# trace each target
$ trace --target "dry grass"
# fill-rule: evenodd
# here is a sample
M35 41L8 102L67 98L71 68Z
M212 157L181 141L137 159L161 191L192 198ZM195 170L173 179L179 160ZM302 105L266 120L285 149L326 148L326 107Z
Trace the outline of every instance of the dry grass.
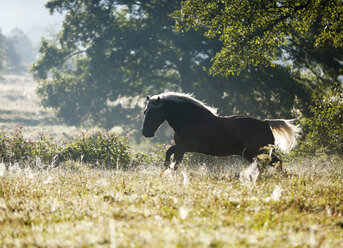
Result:
M231 164L210 167L203 165L183 167L176 173L170 171L161 174L161 168L154 166L142 166L125 171L117 171L91 168L88 166L70 162L56 169L44 171L11 167L3 171L0 181L0 247L7 247L158 247L342 247L343 239L343 208L342 161L330 161L326 159L322 161L306 161L291 163L287 165L288 176L277 174L261 176L256 183L240 181L235 175L242 169L240 165L235 167Z
M39 103L39 99L35 92L37 84L28 73L24 75L0 75L0 131L12 132L16 123L23 123L24 127L23 132L25 136L29 136L36 137L38 132L47 131L52 136L58 138L69 138L72 134L76 132L76 128L64 125L64 124L57 120L52 110L44 109Z
M35 94L35 90L36 84L33 80L31 76L27 74L23 75L2 75L0 78L0 98L1 110L12 111L19 111L26 112L24 111L32 112L36 112L43 111L43 109L39 107L38 103L39 99Z

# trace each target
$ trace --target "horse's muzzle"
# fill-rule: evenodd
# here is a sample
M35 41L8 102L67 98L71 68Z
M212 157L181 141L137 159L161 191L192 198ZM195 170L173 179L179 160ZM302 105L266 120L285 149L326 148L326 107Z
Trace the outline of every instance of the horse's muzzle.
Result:
M152 132L147 132L143 130L142 131L142 135L147 138L149 138L154 137L154 133Z

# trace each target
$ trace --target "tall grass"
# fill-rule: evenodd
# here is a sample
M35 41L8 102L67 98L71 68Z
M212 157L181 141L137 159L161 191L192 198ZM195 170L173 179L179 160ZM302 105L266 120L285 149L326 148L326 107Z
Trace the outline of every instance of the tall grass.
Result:
M343 240L343 194L341 161L331 161L326 159L321 161L311 160L287 164L288 175L280 174L264 174L255 182L241 182L236 175L242 170L242 164L216 164L207 165L203 164L183 165L178 172L167 171L162 173L161 167L153 165L138 166L125 170L98 169L76 162L68 162L57 168L48 170L11 168L5 169L4 164L0 165L0 247L177 247L341 247Z

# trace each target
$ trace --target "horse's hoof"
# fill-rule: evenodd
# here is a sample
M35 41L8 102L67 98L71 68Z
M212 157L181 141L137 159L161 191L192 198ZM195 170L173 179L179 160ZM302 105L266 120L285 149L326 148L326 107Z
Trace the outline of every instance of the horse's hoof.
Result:
M170 168L170 163L169 162L165 162L164 165L164 169L166 170Z
M173 168L175 172L176 171L178 167L178 164L176 162L172 162L174 163L171 163L170 167L172 170Z

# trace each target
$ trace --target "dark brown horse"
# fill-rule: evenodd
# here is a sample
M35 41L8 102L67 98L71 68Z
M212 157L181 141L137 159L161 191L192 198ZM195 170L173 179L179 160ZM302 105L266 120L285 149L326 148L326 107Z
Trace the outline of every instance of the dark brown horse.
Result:
M246 116L239 116L221 117L215 114L212 108L197 100L190 95L181 93L169 92L151 97L147 97L148 102L146 110L144 112L145 116L142 130L142 134L146 137L153 137L156 131L162 123L166 120L175 132L174 137L175 145L170 147L166 153L165 166L169 168L171 155L174 154L175 166L175 170L186 152L196 152L208 155L221 156L234 155L241 155L250 162L260 153L260 148L270 145L276 145L282 152L287 152L296 145L296 139L300 130L298 126L292 125L290 120L260 120ZM278 161L280 159L273 157L274 161Z

